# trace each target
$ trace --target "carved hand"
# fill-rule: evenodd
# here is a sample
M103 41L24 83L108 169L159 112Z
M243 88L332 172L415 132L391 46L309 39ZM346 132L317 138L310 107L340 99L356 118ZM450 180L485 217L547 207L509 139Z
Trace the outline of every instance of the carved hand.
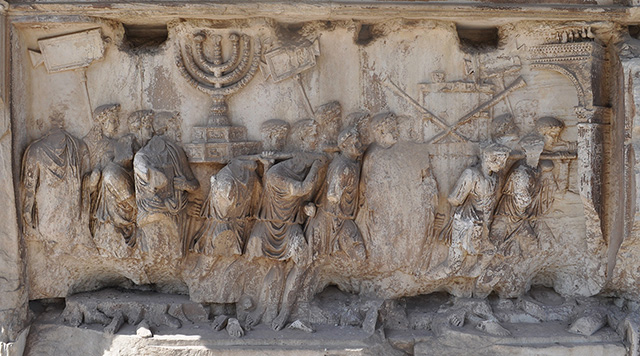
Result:
M273 159L276 157L277 153L276 151L263 151L260 158L262 161L263 157L265 159Z
M203 203L203 201L199 200L196 200L189 202L187 206L187 214L190 216L201 216L201 212Z
M315 217L317 210L317 208L315 204L311 202L310 202L305 205L303 210L306 216L307 215L309 217Z
M178 176L173 178L175 179L173 180L175 189L182 190L189 190L191 186L185 176Z
M91 191L97 190L96 189L97 187L101 176L101 172L97 168L93 170L89 178L89 186Z

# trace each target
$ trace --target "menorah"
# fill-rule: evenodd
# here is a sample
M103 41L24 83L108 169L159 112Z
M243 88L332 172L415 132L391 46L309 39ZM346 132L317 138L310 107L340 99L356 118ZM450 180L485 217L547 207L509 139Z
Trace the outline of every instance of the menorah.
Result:
M240 155L250 154L258 152L260 148L260 142L247 141L247 128L240 126L232 126L228 114L227 97L245 87L255 75L259 67L261 52L261 45L259 40L252 40L248 35L229 34L229 40L231 44L231 53L228 59L224 60L222 50L222 35L209 35L210 42L204 32L193 35L193 41L183 41L178 51L176 61L178 67L183 76L196 88L211 95L213 102L210 115L205 126L194 126L194 142L184 145L191 162L216 163L226 163L230 158ZM212 56L208 58L205 49L205 44L212 44L211 51Z
M207 58L204 47L207 42L207 36L203 31L193 36L194 46L185 41L178 52L176 63L182 75L196 88L212 96L213 103L210 116L208 120L208 125L223 126L231 125L227 114L228 110L226 98L246 86L255 75L259 67L261 51L261 45L259 40L252 41L248 35L229 34L229 40L232 46L231 56L224 62L222 52L222 35L211 35L213 58Z

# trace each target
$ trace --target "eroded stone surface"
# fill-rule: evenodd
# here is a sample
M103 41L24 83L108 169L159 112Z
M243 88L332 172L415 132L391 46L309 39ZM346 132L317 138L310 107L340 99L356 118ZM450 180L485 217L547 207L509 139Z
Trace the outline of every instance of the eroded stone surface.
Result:
M362 353L443 351L475 349L500 354L520 344L549 353L618 352L623 338L632 354L638 352L637 181L635 152L638 50L636 4L573 1L581 8L550 4L544 7L438 3L377 3L251 4L126 4L86 7L77 2L31 6L20 2L3 8L2 46L2 80L0 149L6 228L0 232L0 280L0 345L14 341L27 324L27 300L66 299L65 323L74 326L97 324L106 335L95 338L99 349L131 325L139 325L140 338L125 341L143 350L164 329L223 330L226 338L248 337L267 328L291 332L318 330L310 338L326 343L338 327L355 332L335 352L363 343ZM55 323L37 326L47 337L74 332ZM32 344L52 351L58 346L32 340ZM598 339L613 329L618 339ZM562 338L569 346L550 346ZM431 336L411 339L413 332ZM403 334L393 340L388 331Z

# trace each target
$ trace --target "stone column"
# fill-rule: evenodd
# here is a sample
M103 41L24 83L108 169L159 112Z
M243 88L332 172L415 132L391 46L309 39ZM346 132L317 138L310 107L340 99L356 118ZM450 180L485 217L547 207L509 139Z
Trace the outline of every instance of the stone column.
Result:
M23 248L17 216L16 203L16 195L14 187L14 172L12 164L12 139L10 113L10 61L9 24L7 17L8 4L0 0L0 149L0 200L3 206L0 210L0 220L2 224L0 231L0 356L11 356L22 355L25 345L28 332L28 302L23 255Z
M611 234L611 215L606 217L604 213L606 202L603 195L606 183L606 167L618 168L613 162L620 159L617 152L610 153L616 157L605 157L605 145L611 146L611 142L605 142L610 133L607 129L611 122L612 111L609 107L609 94L605 62L606 58L605 48L596 41L586 40L577 42L553 43L530 47L532 68L558 72L570 80L576 89L578 105L575 109L578 122L578 161L579 191L583 204L586 221L587 234L586 238L587 248L591 256L602 262L593 264L588 272L596 283L590 288L595 295L605 286L607 271L611 273L617 251L622 238L621 234ZM611 204L609 211L617 206Z
M603 227L603 203L602 198L604 159L604 123L609 122L610 110L604 107L595 107L589 110L582 107L577 107L576 112L578 119L578 176L580 193L585 211L587 226L587 244L590 253L597 255L602 252L604 242L602 233Z

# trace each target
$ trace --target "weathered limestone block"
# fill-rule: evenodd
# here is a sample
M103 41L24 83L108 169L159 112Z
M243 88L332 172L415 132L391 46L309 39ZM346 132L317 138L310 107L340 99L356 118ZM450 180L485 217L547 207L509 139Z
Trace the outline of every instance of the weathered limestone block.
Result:
M596 353L638 353L640 340L636 301L640 298L637 141L640 59L638 4L634 1L562 0L506 5L488 0L477 2L274 2L150 4L100 1L90 6L78 0L61 3L24 1L2 6L0 37L0 196L7 207L0 214L0 344L3 354L19 353L29 329L29 301L36 317L27 349L28 354L62 354L80 340L91 344L86 354L116 353L169 354L173 351L249 353L257 351L298 353L423 354ZM55 310L50 298L65 299L66 310Z
M0 218L4 222L0 232L0 287L0 355L7 356L22 355L29 330L28 325L28 294L26 277L24 273L24 245L20 237L19 223L16 209L7 208L0 211ZM16 193L14 189L14 169L12 163L13 136L10 109L9 66L9 32L10 25L6 17L7 4L3 2L0 6L0 67L3 74L0 77L0 200L8 207L13 205L16 200Z

